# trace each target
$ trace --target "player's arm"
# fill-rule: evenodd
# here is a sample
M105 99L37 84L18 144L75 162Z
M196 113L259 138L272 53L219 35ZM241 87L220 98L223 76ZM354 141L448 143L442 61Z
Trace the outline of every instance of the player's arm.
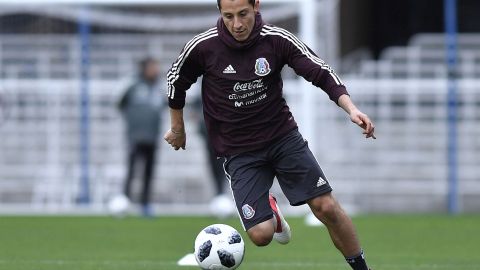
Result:
M294 69L297 74L301 76L314 85L322 89L328 94L329 98L346 111L349 115L351 120L362 128L367 138L375 138L374 133L374 125L367 115L361 112L353 103L344 84L334 70L321 59L307 46L292 34L283 30L280 35L283 39L279 39L287 64Z
M277 54L282 55L285 62L289 66L295 71L297 75L301 76L315 86L326 92L331 100L338 104L339 97L343 95L348 95L347 89L333 69L321 59L305 44L292 34L283 29L279 34L272 30L277 35L276 42L278 42L277 48L281 48L281 51Z
M196 82L199 76L203 75L203 68L201 64L201 59L199 51L191 45L188 45L190 41L183 50L178 58L173 64L167 75L168 94L168 102L170 109L171 126L163 138L176 150L183 149L185 150L186 144L186 135L184 123L183 110L186 98L186 91L190 88L192 84Z
M360 111L355 105L351 99L349 95L341 95L338 100L338 105L348 113L352 122L356 124L363 129L363 133L367 138L371 138L376 139L374 133L375 127L373 123L368 116Z
M125 90L125 91L121 97L117 104L117 108L121 111L123 111L127 105L129 100L130 93L132 92L134 86L130 86L129 88Z
M167 132L164 137L164 138L175 150L179 150L181 148L185 150L186 144L186 136L184 122L183 113L183 109L174 109L170 108L171 128Z

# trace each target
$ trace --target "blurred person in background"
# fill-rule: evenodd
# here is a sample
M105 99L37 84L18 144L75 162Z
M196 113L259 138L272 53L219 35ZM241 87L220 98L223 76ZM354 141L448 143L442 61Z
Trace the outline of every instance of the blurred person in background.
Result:
M135 169L138 162L142 162L143 174L143 184L140 201L142 209L142 214L148 218L154 215L150 202L152 184L152 180L154 172L157 143L161 122L161 115L163 99L163 94L158 87L159 69L159 64L154 58L148 57L140 61L139 66L140 71L138 79L130 86L129 86L120 100L118 106L126 123L126 128L128 143L128 170L124 185L124 194L131 200L131 189L132 181L135 175Z
M231 195L227 195L227 190L226 188L227 180L223 166L223 159L218 157L208 136L208 133L203 116L203 105L201 97L198 97L192 102L191 107L193 110L192 118L198 123L198 131L204 142L207 158L208 166L213 178L214 190L214 196L211 201L209 206L210 213L217 218L223 219L235 214L235 207L231 197Z

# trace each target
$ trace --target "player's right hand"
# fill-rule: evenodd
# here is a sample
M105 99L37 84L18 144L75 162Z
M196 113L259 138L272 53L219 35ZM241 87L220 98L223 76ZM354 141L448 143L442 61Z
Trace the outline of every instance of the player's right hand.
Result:
M353 110L350 114L351 121L356 124L363 129L363 133L366 137L367 139L370 138L376 139L376 137L374 133L375 131L375 127L373 123L367 115L358 110Z
M169 129L166 133L164 137L164 138L176 151L180 149L181 147L184 151L186 148L186 134L184 130L179 130L179 131L171 129Z

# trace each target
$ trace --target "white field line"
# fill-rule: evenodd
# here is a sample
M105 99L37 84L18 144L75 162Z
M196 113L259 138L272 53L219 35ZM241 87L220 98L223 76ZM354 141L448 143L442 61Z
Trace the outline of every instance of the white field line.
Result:
M104 265L143 266L177 266L176 262L170 261L141 260L139 261L113 260L94 261L82 260L0 260L0 264L30 264L53 265ZM321 267L337 267L346 265L342 262L337 263L313 262L311 263L307 262L260 262L248 262L249 267L272 267L275 269L301 269L306 267L310 268ZM462 269L479 269L477 264L466 265L448 264L423 264L405 263L403 264L380 264L379 267L383 267L391 269L403 269L407 268L416 269L459 269L458 266Z

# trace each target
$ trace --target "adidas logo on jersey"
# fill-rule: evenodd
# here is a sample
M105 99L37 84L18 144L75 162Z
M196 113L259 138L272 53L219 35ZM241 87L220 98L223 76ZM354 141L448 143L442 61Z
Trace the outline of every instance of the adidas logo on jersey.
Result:
M224 69L223 73L226 74L236 74L236 70L234 69L232 65L230 65Z
M321 177L320 177L317 183L317 187L320 187L326 184L327 184L326 180L325 180Z

